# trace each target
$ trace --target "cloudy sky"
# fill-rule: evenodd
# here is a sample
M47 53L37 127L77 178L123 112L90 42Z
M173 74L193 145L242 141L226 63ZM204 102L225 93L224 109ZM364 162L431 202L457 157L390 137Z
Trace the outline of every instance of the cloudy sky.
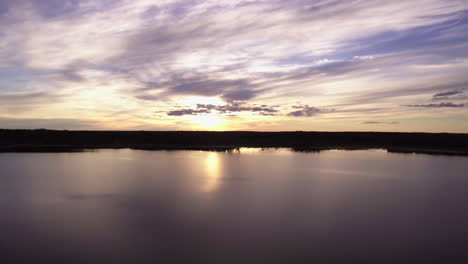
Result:
M141 130L287 130L468 132L468 0L316 0L39 0L0 0L0 128L104 129Z

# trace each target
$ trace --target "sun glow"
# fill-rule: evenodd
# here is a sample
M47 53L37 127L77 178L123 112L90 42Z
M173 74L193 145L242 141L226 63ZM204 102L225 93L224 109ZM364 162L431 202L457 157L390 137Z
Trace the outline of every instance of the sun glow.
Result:
M207 114L205 115L198 115L190 116L190 120L192 124L195 129L208 130L217 131L226 129L224 119L223 121L222 117L216 114Z

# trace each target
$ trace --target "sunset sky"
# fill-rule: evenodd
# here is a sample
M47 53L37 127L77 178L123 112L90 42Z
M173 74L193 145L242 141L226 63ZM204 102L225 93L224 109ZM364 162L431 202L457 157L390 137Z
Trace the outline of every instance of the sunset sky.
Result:
M389 131L468 132L468 0L364 0L360 1L344 0L118 0L0 0L0 128L94 129L99 130L247 130L270 131L305 130L328 131Z

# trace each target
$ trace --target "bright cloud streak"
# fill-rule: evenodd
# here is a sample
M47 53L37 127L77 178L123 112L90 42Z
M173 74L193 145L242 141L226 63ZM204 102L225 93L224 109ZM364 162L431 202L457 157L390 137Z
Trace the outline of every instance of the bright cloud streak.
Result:
M468 36L468 2L463 0L367 1L322 0L318 1L245 0L227 1L201 0L194 1L184 0L151 1L143 0L20 0L16 1L0 0L0 127L84 129L243 130L364 130L468 132Z

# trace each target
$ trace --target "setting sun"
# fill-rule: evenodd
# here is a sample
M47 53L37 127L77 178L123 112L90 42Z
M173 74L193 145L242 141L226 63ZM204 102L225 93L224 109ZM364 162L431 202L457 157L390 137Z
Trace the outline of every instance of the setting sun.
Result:
M228 129L225 125L225 123L221 116L220 116L216 114L208 114L206 115L201 115L189 116L191 124L192 122L192 127L195 129L208 130L215 131L219 131L223 130Z

